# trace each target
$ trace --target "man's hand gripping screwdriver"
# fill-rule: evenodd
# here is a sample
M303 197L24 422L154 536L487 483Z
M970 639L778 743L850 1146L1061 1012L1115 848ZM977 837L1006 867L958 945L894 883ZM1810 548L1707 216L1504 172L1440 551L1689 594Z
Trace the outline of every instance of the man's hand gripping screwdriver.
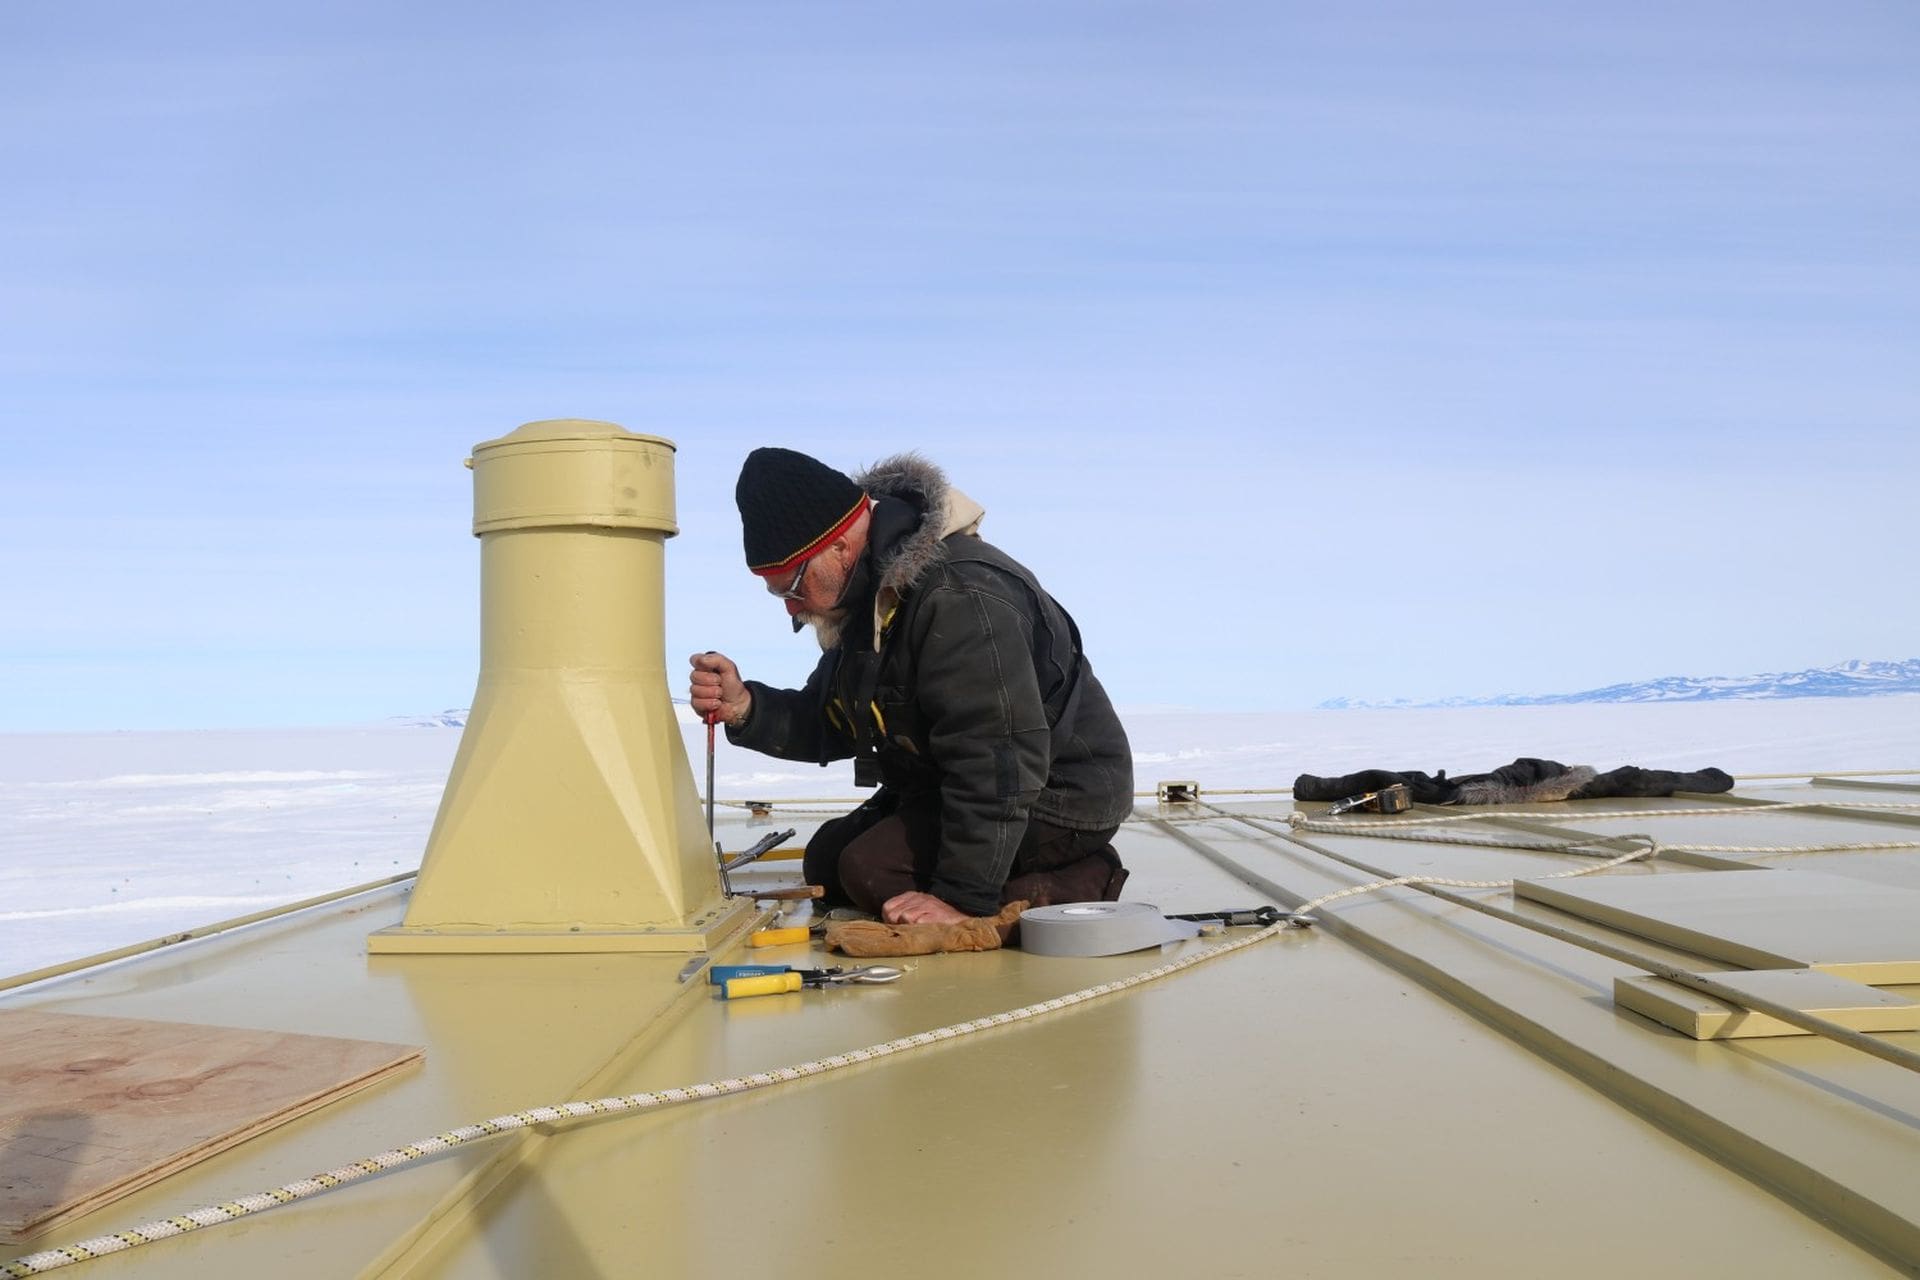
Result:
M701 714L706 730L706 811L709 842L719 864L719 872L724 895L729 898L733 897L728 868L716 835L715 765L716 753L716 726L721 717L721 708L717 706ZM699 657L711 656L716 651L707 651ZM698 657L693 662L698 671Z

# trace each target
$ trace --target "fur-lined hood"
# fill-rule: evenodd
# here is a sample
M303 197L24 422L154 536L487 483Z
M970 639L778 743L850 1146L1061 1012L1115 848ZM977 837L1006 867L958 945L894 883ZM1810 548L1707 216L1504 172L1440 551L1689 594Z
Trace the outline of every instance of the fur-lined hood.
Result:
M898 542L885 564L876 565L878 592L905 593L946 556L944 539L958 532L977 533L985 509L950 485L942 469L918 453L906 452L882 460L852 478L873 497L900 498L924 513L919 526Z
M876 648L886 619L903 595L946 558L945 539L957 533L977 534L986 509L950 484L941 468L916 452L909 452L882 459L852 478L872 497L894 497L905 501L922 512L920 524L898 542L885 562L875 564L874 633Z

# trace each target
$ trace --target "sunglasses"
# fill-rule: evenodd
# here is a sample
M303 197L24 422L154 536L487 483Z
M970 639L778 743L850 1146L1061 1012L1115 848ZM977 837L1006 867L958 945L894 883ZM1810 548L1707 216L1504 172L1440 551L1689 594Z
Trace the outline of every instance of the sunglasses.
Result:
M803 581L812 559L801 562L788 588L781 591L775 591L769 581L767 589L777 600L798 600L803 590Z

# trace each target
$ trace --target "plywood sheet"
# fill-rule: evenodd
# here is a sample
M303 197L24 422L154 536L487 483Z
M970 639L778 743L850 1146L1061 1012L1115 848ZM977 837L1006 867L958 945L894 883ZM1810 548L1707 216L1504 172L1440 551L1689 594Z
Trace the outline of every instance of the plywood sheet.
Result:
M423 1050L413 1046L158 1021L63 1014L24 1009L0 1011L0 1237L18 1242L421 1060Z
M1920 892L1812 871L1780 869L1700 872L1515 882L1516 895L1704 956L1749 969L1813 968L1871 985L1920 983Z
M1920 1030L1920 1002L1830 974L1808 969L1719 972L1703 975L1739 992L1748 993L1818 1016L1853 1030L1872 1032ZM1800 1027L1656 977L1643 975L1615 978L1614 1002L1700 1040L1811 1034Z

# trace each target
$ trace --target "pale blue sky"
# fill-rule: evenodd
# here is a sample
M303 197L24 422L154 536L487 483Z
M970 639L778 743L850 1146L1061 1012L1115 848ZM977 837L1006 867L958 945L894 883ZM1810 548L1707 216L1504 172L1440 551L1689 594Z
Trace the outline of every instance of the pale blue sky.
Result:
M597 416L677 441L682 536L670 544L668 654L722 647L764 679L798 680L812 659L741 565L731 481L748 448L781 443L847 468L918 447L989 508L987 534L1030 565L1081 621L1096 665L1120 703L1285 709L1331 698L1558 691L1671 673L1732 673L1920 655L1914 487L1920 444L1920 9L1910 4L1173 3L241 4L10 0L0 24L0 729L187 727L357 721L466 703L477 671L477 546L469 535L468 447L536 417Z

